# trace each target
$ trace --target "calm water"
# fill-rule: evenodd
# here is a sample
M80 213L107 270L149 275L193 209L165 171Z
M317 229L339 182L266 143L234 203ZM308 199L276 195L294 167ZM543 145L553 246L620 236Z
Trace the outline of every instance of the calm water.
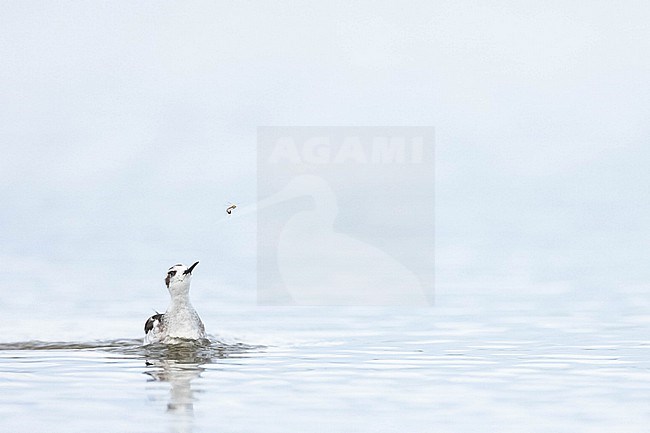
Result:
M439 296L435 307L427 309L327 308L226 308L202 313L207 324L218 325L212 346L142 347L135 338L94 341L17 341L7 334L5 325L0 346L0 431L5 432L401 432L612 432L646 432L650 423L650 340L647 296L631 295L577 300L568 295L493 299L486 296ZM48 317L49 335L74 335L68 318ZM131 311L124 311L123 321L131 321ZM111 326L104 323L102 331L110 335ZM130 335L139 338L140 327ZM111 321L121 320L117 312Z

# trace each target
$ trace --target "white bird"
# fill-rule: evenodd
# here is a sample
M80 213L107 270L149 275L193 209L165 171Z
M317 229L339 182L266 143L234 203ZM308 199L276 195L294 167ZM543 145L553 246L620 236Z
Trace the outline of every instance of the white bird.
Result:
M171 301L167 310L164 314L157 313L147 320L144 327L145 333L144 344L160 343L171 344L189 340L206 340L204 325L189 299L189 290L193 269L198 265L198 261L189 267L179 264L172 266L169 270L165 279L165 283L171 296Z

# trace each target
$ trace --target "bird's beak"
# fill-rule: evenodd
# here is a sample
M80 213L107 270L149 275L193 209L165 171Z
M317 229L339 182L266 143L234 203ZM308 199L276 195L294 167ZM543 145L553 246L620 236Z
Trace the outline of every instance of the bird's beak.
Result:
M199 262L197 261L192 265L185 271L184 272L185 275L190 274L191 274L193 270Z

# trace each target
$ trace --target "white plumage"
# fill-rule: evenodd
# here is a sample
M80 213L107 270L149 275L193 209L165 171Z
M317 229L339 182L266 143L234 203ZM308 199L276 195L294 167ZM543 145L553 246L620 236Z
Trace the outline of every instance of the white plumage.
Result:
M165 283L169 291L171 298L170 305L164 314L156 313L147 320L144 327L145 333L144 344L161 343L171 344L189 340L206 340L205 328L198 314L192 305L189 298L189 290L193 270L199 262L195 262L191 267L180 264L175 265L170 268L165 279Z

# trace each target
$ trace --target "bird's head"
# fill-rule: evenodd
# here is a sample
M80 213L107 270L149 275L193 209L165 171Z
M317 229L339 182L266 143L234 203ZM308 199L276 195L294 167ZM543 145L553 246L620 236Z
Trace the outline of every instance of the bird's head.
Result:
M198 261L188 267L181 264L173 265L168 271L165 279L165 283L171 295L188 294L193 270L199 263Z

